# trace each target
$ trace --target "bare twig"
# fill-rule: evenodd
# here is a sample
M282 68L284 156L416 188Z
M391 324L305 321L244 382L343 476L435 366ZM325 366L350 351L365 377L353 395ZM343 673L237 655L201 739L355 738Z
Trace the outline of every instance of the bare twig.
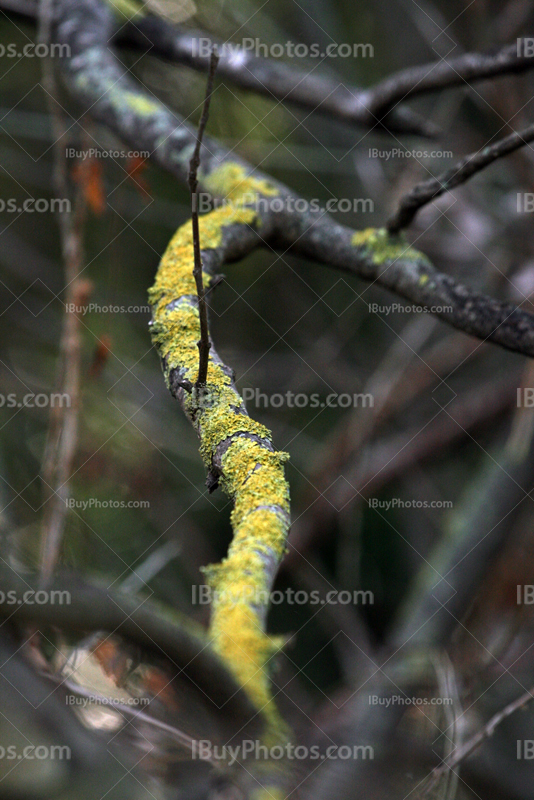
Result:
M80 364L81 352L80 319L78 312L66 310L60 344L60 361L58 387L58 394L69 401L56 407L51 406L49 428L42 471L42 478L48 493L48 497L42 523L41 536L41 567L43 584L48 581L58 561L67 512L68 482L77 442L78 418L80 398ZM89 281L75 281L70 286L66 298L67 303L78 307L86 304L90 289Z
M438 684L438 690L441 697L450 698L453 702L452 706L444 704L442 710L446 727L444 732L446 759L455 751L460 747L462 732L457 723L463 712L461 705L457 680L454 666L446 653L434 653L432 658L435 667ZM457 795L458 774L450 770L446 775L439 796L440 800L454 800Z
M533 58L519 54L517 43L512 43L493 53L466 53L454 58L444 59L431 63L408 68L391 75L367 91L366 106L376 114L382 113L409 97L454 86L466 86L471 82L483 80L487 78L522 72L534 68Z
M507 718L517 711L526 707L534 698L534 687L531 688L496 714L475 734L462 745L455 750L442 764L433 771L431 781L425 788L425 795L435 786L437 782L444 773L449 770L453 770L479 747L486 740L492 736L496 728Z
M190 162L189 183L192 199L192 225L193 233L194 265L193 274L195 278L197 290L200 325L199 356L199 368L196 388L204 387L206 383L210 349L211 345L208 328L207 309L203 280L201 250L198 215L198 169L200 165L200 153L203 135L209 116L209 109L213 87L214 77L219 58L213 49L210 56L210 64L203 108L199 124L194 152Z
M119 701L114 698L110 698L73 681L58 678L47 673L41 673L43 677L61 686L70 693L85 699L104 708L110 708L118 713L126 722L126 717L143 722L168 734L190 752L196 755L195 740L183 731L160 720L125 702ZM206 761L215 767L221 765L214 759L205 755L199 750L198 759Z
M68 480L77 443L78 416L80 387L80 366L81 352L80 319L75 309L86 302L91 286L87 280L78 280L82 262L81 228L85 208L81 193L79 193L73 219L70 212L61 206L58 215L67 290L65 297L66 309L63 321L59 350L58 393L68 401L56 407L51 406L49 428L43 461L42 477L48 493L41 531L41 577L44 584L49 580L58 560L67 512ZM53 182L56 195L61 198L69 198L69 188L66 161L60 145L66 134L66 128L60 107L55 101L57 89L51 58L44 58L43 63L43 83L52 123L54 142L54 159ZM39 40L47 45L50 40L53 6L51 0L42 0L39 8L40 20Z
M454 165L436 178L431 178L418 184L407 194L400 201L398 209L386 226L391 233L396 233L400 230L410 225L418 210L435 198L463 183L498 159L511 153L525 145L534 138L534 125L530 125L522 130L514 133L479 151L465 156Z

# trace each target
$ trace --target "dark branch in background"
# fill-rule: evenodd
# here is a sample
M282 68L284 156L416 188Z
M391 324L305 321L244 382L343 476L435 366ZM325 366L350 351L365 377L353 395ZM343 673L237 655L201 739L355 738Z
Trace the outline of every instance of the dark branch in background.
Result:
M77 279L83 266L82 229L85 207L82 191L77 196L73 214L61 208L58 214L66 288L65 295L65 312L62 323L58 375L56 381L58 393L68 398L68 403L50 408L49 427L43 460L42 477L45 488L45 509L42 522L41 543L41 579L44 585L51 576L59 558L67 512L68 484L77 442L80 387L81 349L80 318L75 309L87 302L91 287L89 281ZM69 185L66 161L60 143L65 141L67 131L61 107L56 101L57 88L52 60L49 56L43 60L42 75L48 109L51 117L54 143L53 152L54 159L53 182L56 197L69 198ZM53 5L52 0L42 0L39 7L39 41L47 46L50 40Z
M346 123L386 132L414 134L426 137L435 137L439 132L436 126L408 108L397 108L377 116L364 101L366 91L320 75L313 71L301 71L282 63L256 56L234 45L234 53L227 54L232 45L218 41L205 31L195 30L172 26L163 19L151 14L147 14L126 25L119 33L120 41L159 56L171 62L186 65L196 70L205 71L209 68L209 57L199 52L199 41L210 42L220 55L219 75L236 85L280 102L289 103L306 110L314 110Z
M400 102L417 95L452 87L465 86L472 82L505 75L520 73L534 68L533 57L518 55L516 42L502 48L493 53L466 53L455 58L445 59L396 72L367 91L366 105L374 114L382 114Z
M192 225L193 233L194 265L193 274L195 279L197 291L200 327L199 354L199 370L195 388L205 387L206 383L211 343L209 335L205 291L203 282L201 250L199 227L197 187L198 187L198 171L200 164L200 151L204 132L209 116L209 109L213 87L214 78L219 58L213 49L210 58L210 63L204 103L198 130L194 152L190 162L189 183L192 199Z
M209 71L209 56L199 52L199 41L211 42L220 55L219 75L237 86L283 103L289 103L308 111L317 111L341 122L387 133L403 133L432 138L438 135L439 129L431 122L409 108L396 108L381 115L375 115L363 102L366 91L342 81L299 70L286 64L259 57L241 49L237 57L228 53L224 43L207 32L170 24L164 19L151 13L135 14L135 22L129 21L117 31L116 43L158 56L174 64L181 64L202 72ZM0 0L0 8L34 19L37 11L37 0ZM239 45L233 44L235 51Z
M419 209L437 197L463 183L498 159L503 157L515 151L534 139L534 125L529 126L502 139L492 145L485 147L478 152L469 154L460 160L453 166L437 177L426 180L418 184L407 194L401 198L398 210L386 225L390 233L396 233L400 230L410 225Z
M398 613L397 623L389 639L393 647L400 647L409 642L413 646L431 643L444 647L452 632L467 610L474 594L505 545L512 521L522 509L524 500L532 500L529 492L534 476L534 439L528 451L520 456L508 447L502 448L468 489L458 509L448 522L447 528L441 541L430 555Z
M477 749L482 745L484 741L492 736L496 728L507 718L517 711L525 708L534 698L534 686L522 695L495 714L480 730L459 747L438 767L433 772L431 780L425 788L425 796L435 787L441 776L449 770L453 770Z
M369 447L369 455L362 461L351 462L350 453L345 461L333 464L330 474L343 474L346 478L332 498L333 505L322 498L314 507L313 519L305 524L294 523L292 535L289 540L290 549L283 563L284 570L296 568L302 559L301 553L306 553L306 560L310 550L320 547L334 526L337 515L335 508L348 508L358 503L365 503L369 497L374 496L393 480L402 476L417 466L436 458L436 453L440 453L470 436L473 430L497 421L500 415L510 410L516 400L519 375L515 372L498 385L492 380L456 399L421 431L421 425L412 426L398 434L378 438ZM320 488L326 487L327 483L314 476Z
M153 800L154 795L142 785L133 760L127 752L115 750L115 742L107 742L97 733L88 729L67 704L68 695L61 686L51 687L50 682L37 674L22 653L20 643L10 635L9 626L4 624L0 638L0 694L1 716L0 729L3 741L31 743L36 753L39 745L44 745L51 754L57 745L67 757L60 757L53 769L48 768L34 772L27 764L25 778L18 782L3 781L2 797L11 799L31 796L35 800L78 798L89 800ZM7 776L7 768L2 770L2 782ZM26 788L31 779L31 790Z
M9 601L9 595L23 597L27 591L34 592L38 589L37 576L24 573L17 575L13 569L2 565L0 569L0 579L3 590L0 594L0 618L9 619L11 624L30 622L76 632L105 631L121 637L168 662L168 668L190 682L192 689L200 689L216 708L211 710L224 708L224 712L244 724L254 716L254 710L244 690L239 687L222 662L208 645L208 641L188 619L182 625L165 619L159 608L152 608L149 602L139 604L139 600L118 592L112 592L86 582L72 575L58 573L47 589L57 597L68 598L68 602L48 603L40 605L23 603L15 607ZM173 620L178 617L173 609Z
M369 706L368 693L386 698L397 691L419 692L425 670L425 659L448 646L452 633L469 609L476 591L492 568L496 558L505 545L512 518L518 514L522 501L529 496L522 486L531 487L534 474L534 441L523 459L506 449L490 462L490 467L469 488L462 505L439 544L412 581L412 589L390 631L386 636L386 646L373 659L376 669L376 686L364 692L357 693L349 711L350 724L346 724L343 744L351 745L361 742L362 733L373 729L373 745L378 756L390 745L403 712L393 707L379 717L380 704ZM328 789L334 782L340 797L352 786L365 778L366 763L337 761L327 764L318 779L318 786L312 796L320 800L330 796Z
M177 26L171 26L164 20L150 13L127 24L120 34L120 40L173 62L184 64L198 70L207 71L209 63L208 56L199 54L199 40L211 40L222 53L219 74L237 85L283 102L289 102L306 109L314 109L340 120L394 133L409 133L432 137L438 135L438 129L415 112L398 104L413 96L495 77L522 72L534 68L532 57L518 55L516 43L506 46L494 53L467 53L458 57L406 69L393 74L367 90L340 84L316 74L297 71L285 64L279 64L241 50L238 55L224 55L224 44L203 31L193 31Z
M219 68L219 75L236 85L282 102L290 103L307 110L316 110L335 119L393 133L408 133L435 138L439 131L434 125L415 112L397 105L414 96L496 77L524 72L534 68L533 57L518 55L516 43L507 45L493 53L471 53L397 71L368 89L362 89L311 73L296 70L286 64L274 62L241 50L238 57L224 53L224 44L206 32L173 25L155 14L135 15L135 22L129 21L121 26L116 35L117 44L131 46L144 52L150 52L173 63L183 64L199 71L209 70L209 57L199 53L198 43L200 39L211 41L222 53ZM0 0L0 8L32 19L37 15L37 0Z
M386 230L358 233L347 227L336 223L321 210L295 211L295 195L288 188L257 171L254 176L276 190L276 206L270 203L268 194L258 214L260 226L254 231L243 223L228 245L225 261L235 260L263 244L288 249L331 267L337 268L378 284L419 305L441 307L436 313L439 318L464 332L524 354L534 356L534 316L508 303L503 303L471 290L435 269L423 254L409 248L402 239L389 236ZM91 111L91 115L102 122L137 149L149 149L153 159L183 182L187 181L188 165L196 140L195 133L183 120L138 86L108 48L116 24L110 10L99 2L58 0L57 8L56 41L70 47L71 57L62 59L63 74L74 97ZM202 152L203 169L199 184L217 200L228 195L229 187L220 177L224 165L241 172L243 181L253 172L252 167L209 138Z

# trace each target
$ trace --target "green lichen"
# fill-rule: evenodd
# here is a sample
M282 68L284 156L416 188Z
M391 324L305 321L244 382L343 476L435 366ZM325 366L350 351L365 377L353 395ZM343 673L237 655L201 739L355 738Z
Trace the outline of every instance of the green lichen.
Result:
M355 232L351 240L351 244L358 247L363 247L368 255L375 264L381 265L387 262L394 261L401 259L405 260L428 261L424 254L410 246L402 235L392 235L384 228L379 229L373 228L369 228L364 230Z
M283 466L288 454L270 451L271 431L247 416L229 377L220 365L210 358L205 389L184 394L183 406L200 436L200 451L207 469L212 470L215 453L220 456L222 489L235 501L231 519L234 537L223 563L206 568L207 580L215 591L209 634L214 650L220 655L266 720L265 741L275 742L287 738L287 731L271 698L268 670L273 657L281 647L281 642L266 635L263 629L271 576L265 564L277 564L284 554L289 524L289 490ZM152 337L164 362L167 381L172 370L179 369L183 378L194 384L198 374L198 345L200 328L193 271L194 259L191 222L179 227L162 258L149 298L153 311ZM273 195L278 190L266 182L247 177L239 165L227 164L210 175L211 191L231 197L233 204L222 206L199 219L201 250L221 247L225 226L233 224L256 225L257 213L244 205L251 190Z

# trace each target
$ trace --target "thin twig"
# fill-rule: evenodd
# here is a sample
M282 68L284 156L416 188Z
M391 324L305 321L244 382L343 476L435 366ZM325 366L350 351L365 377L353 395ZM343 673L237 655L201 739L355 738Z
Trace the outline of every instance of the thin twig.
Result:
M196 389L204 387L206 383L210 349L211 345L208 328L207 309L203 280L198 211L198 169L200 165L200 152L203 135L209 116L209 109L213 87L214 77L219 58L216 52L212 49L210 59L205 99L197 133L195 149L190 161L189 178L189 183L192 199L192 225L193 231L194 265L193 274L195 279L197 290L200 325L199 356L199 368Z
M442 708L445 725L443 733L445 741L446 759L450 757L461 745L461 729L457 724L463 713L461 705L458 686L454 666L446 653L432 653L432 659L436 672L440 697L452 699L453 706L444 704ZM457 791L458 776L454 771L448 771L441 787L438 800L455 800Z
M433 770L431 781L426 788L425 795L434 787L441 776L448 770L453 770L479 747L484 741L492 736L496 728L507 718L517 711L527 706L534 698L534 687L532 687L514 701L498 712L475 734L459 748L438 767Z
M420 208L442 194L463 183L496 160L505 156L525 145L534 138L534 124L520 131L516 132L477 152L467 155L450 168L437 177L426 180L418 184L407 194L401 198L398 209L386 226L391 233L396 233L410 224Z
M67 398L68 402L57 407L51 406L49 426L42 468L42 480L48 492L41 530L41 579L44 584L49 580L58 561L67 512L68 480L77 443L81 351L80 320L77 313L68 309L85 304L91 288L89 281L77 279L81 269L82 257L81 231L85 205L79 192L73 216L69 210L60 209L58 215L67 290L65 298L66 310L63 320L59 351L59 367L56 381L59 394ZM60 107L55 101L57 89L53 67L50 57L43 60L43 84L51 118L54 141L53 185L55 194L60 198L69 198L69 187L66 163L60 144L66 135L66 127ZM52 0L42 0L39 7L39 40L46 45L50 42L53 7Z
M368 90L365 104L375 115L381 115L401 102L413 96L456 86L469 86L471 82L483 80L488 78L520 73L534 68L534 61L529 55L518 53L518 44L513 42L492 53L465 53L456 57L407 68L392 74Z
M129 717L157 728L168 734L190 752L196 755L196 741L183 731L160 720L126 703L115 698L103 695L87 687L67 679L59 679L55 676L48 673L42 672L43 677L61 686L71 694L84 698L95 706L100 706L106 709L110 708L122 716L125 723L125 717ZM198 759L206 761L215 767L220 767L220 762L204 754L199 747L198 752Z

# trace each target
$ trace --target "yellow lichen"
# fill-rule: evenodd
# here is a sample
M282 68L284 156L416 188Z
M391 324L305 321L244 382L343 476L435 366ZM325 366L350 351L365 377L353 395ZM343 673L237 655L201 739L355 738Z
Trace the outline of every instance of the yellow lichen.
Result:
M391 234L384 228L369 228L354 233L351 240L351 244L358 247L364 247L371 259L375 264L380 265L388 261L395 261L399 259L422 261L427 262L428 260L424 254L411 247L406 241L402 235L395 235Z
M159 103L134 92L121 92L121 100L126 103L132 110L141 115L148 116L160 112L162 108Z
M215 650L224 660L266 720L265 739L274 742L288 736L271 697L268 671L272 658L282 644L264 634L263 627L272 572L265 565L277 565L285 551L289 520L289 490L282 466L288 455L270 449L271 434L268 429L248 417L226 371L210 357L205 389L184 394L183 404L200 437L200 452L208 470L212 470L214 455L219 453L222 488L235 501L231 519L234 535L226 559L205 569L207 578L215 593L209 634ZM194 259L191 225L189 221L178 229L161 261L149 298L153 308L152 336L165 365L166 376L178 368L183 379L194 385L198 374L198 345L200 328L193 271ZM216 194L230 197L234 204L222 206L199 219L201 247L203 251L221 246L225 226L236 224L258 225L258 217L254 210L246 207L251 191L273 196L278 190L272 184L247 176L240 165L229 163L212 172L205 184Z
M279 195L279 190L275 185L264 179L258 179L247 173L242 166L234 162L224 162L221 166L213 170L204 180L204 185L209 192L230 201L237 202L259 194L269 197Z
M134 0L107 0L115 13L122 18L130 20L137 16L145 16L147 12L146 9L146 3L139 3Z
M286 800L288 795L286 790L271 786L268 787L254 788L251 795L251 800Z

